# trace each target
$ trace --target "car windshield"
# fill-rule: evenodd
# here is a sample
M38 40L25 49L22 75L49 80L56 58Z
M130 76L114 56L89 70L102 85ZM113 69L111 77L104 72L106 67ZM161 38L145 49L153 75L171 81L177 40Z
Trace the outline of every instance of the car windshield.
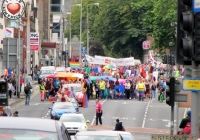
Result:
M75 91L81 91L81 85L67 85L68 89L72 90L71 89L72 86L74 90Z
M72 103L66 103L68 104L62 103L54 103L53 108L54 109L69 109L74 108Z
M12 129L0 129L0 139L5 140L3 139L8 140L58 140L58 136L57 133L53 132L37 131L28 130Z
M84 117L82 116L75 116L67 115L63 115L62 117L61 115L60 121L63 122L77 122L84 123Z
M66 71L65 67L57 67L56 70L58 72L65 72Z
M124 140L134 140L132 136L130 135L124 134L120 134L123 139Z
M101 136L95 135L97 136L76 136L76 139L79 140L119 140L118 136Z
M50 69L44 69L40 70L40 72L41 75L50 74L54 74L54 70Z

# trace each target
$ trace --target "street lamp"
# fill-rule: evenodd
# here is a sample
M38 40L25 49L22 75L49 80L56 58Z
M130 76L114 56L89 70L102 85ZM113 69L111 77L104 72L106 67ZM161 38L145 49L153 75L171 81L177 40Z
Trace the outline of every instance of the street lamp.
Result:
M71 18L71 6L70 8L70 12L67 12L66 15L70 15L70 41L69 52L69 56L71 60L71 26L72 28L71 23L72 25Z
M87 7L87 53L89 56L89 21L88 12L89 6L93 5L94 6L99 6L99 3L95 3L91 4L88 4Z
M82 37L82 0L81 0L81 4L77 4L75 5L80 7L80 40L79 53L79 61L81 64L81 58L82 54L81 56L81 51Z

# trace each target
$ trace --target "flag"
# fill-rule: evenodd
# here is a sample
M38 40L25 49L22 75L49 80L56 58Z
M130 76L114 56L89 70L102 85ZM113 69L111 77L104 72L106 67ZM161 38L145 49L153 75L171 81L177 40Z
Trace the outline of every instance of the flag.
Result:
M80 63L78 62L69 62L70 67L73 68L80 68Z

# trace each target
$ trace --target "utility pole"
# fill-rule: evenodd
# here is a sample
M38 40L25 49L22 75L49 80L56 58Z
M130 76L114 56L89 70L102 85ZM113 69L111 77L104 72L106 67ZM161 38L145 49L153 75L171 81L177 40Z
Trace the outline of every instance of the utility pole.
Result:
M81 50L82 44L82 0L81 0L80 11L80 40L79 53L79 61L81 64L82 60L82 56L81 58L82 54Z
M89 7L88 9L89 5L88 4L87 9L87 55L89 55L89 20L88 11Z
M31 68L30 63L30 56L31 58L30 53L30 3L28 0L27 5L27 12L26 10L27 14L27 29L26 27L27 31L27 47L26 45L27 49L26 51L27 51L26 59L27 73L27 77L30 73L30 66ZM26 79L25 80L26 82Z
M64 37L65 23L65 10L64 9L66 8L63 8L62 15L63 26L62 35L62 54L61 52L62 58L62 65L65 66L65 62L63 52L65 52L65 44Z
M20 98L20 75L21 77L20 68L20 54L21 48L20 47L21 45L20 42L21 44L20 39L21 41L20 34L20 17L18 20L18 43L17 47L18 45L17 50L17 65L18 63L17 67L18 65L17 70L17 87L16 85L17 89L16 93L17 91L17 97Z

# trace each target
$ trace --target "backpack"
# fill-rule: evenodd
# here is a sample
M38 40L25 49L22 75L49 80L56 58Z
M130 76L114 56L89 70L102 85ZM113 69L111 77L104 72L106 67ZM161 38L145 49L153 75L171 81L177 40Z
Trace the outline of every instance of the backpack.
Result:
M30 90L30 88L29 87L25 87L24 90L25 94L28 94Z
M183 134L190 135L191 133L191 122L186 123L188 124L183 128L183 130L178 132L178 134L182 134L183 136Z

